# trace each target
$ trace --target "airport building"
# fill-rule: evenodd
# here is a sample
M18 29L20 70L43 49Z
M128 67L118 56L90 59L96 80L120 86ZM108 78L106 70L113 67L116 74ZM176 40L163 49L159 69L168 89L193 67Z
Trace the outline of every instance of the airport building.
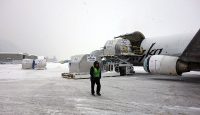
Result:
M33 55L29 55L26 53L14 53L0 52L0 64L13 63L21 63L23 59L37 59L37 56Z

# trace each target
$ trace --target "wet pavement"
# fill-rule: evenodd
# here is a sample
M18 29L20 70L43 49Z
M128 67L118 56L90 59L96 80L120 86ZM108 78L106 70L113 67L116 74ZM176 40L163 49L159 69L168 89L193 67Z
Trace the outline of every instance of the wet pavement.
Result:
M81 114L90 115L101 114L105 115L120 114L141 115L145 114L160 115L200 115L200 76L196 74L186 74L181 77L153 75L149 75L145 73L139 73L131 76L117 77L105 77L101 79L102 90L101 91L102 96L92 96L90 93L90 83L89 79L66 79L61 77L59 71L49 70L43 70L35 71L29 70L25 71L23 70L15 71L17 68L11 66L6 69L1 68L0 75L5 77L0 77L0 115L68 115L73 114L77 115ZM23 79L19 79L21 75ZM8 78L4 76L8 75Z

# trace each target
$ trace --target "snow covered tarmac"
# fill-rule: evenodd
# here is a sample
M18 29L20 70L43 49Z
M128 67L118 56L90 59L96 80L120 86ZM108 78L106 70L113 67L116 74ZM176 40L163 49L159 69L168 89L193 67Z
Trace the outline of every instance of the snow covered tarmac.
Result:
M65 79L61 77L61 72L67 72L67 65L48 63L47 70L22 70L20 65L0 65L0 115L53 115L86 114L86 115L91 114L91 115L98 114L165 114L173 115L180 114L186 114L199 115L200 111L200 77L199 72L191 72L183 75L182 79L174 77L153 75L149 75L142 71L141 68L135 68L139 73L132 76L116 77L108 77L102 78L101 85L102 83L102 96L96 96L94 97L90 95L90 83L89 79L81 79L77 80L69 79Z

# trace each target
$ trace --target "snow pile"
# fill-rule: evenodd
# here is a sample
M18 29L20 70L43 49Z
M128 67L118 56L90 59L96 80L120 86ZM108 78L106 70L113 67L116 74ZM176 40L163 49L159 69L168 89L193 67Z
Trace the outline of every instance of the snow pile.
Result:
M58 71L67 72L65 73L69 72L69 70L68 63L61 64L59 63L53 63L49 62L49 64L48 62L46 68L47 66L47 70L53 70Z
M106 72L102 72L102 76L119 76L121 74L114 71L108 71Z
M195 75L196 75L200 76L200 72L198 71L192 71L188 72L182 74L184 75L192 75L190 74Z
M134 69L135 73L147 73L142 66L134 66Z

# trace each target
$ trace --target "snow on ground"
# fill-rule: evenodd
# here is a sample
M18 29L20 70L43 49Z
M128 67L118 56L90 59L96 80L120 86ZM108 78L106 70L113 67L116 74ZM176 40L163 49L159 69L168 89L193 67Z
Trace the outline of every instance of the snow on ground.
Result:
M57 63L47 63L47 66L46 66L48 70L54 70L66 72L69 72L68 63L63 64Z
M0 64L0 79L8 80L8 79L12 80L35 79L35 78L39 79L50 78L54 78L61 77L61 73L65 72L67 73L69 72L68 63L63 64L57 63L47 63L46 69L44 70L24 70L21 68L21 64ZM104 72L103 71L102 76L119 76L119 73L118 73L114 71L110 71L106 72ZM134 70L136 73L137 74L143 73L147 73L143 68L143 67L138 66L134 66ZM188 72L183 74L183 76L192 75L200 75L200 72L192 71L193 72ZM89 78L89 75L88 75L83 76L82 74L82 77ZM75 77L79 77L78 75Z
M107 71L109 72L104 72L103 71L102 76L119 76L121 74L114 71ZM135 73L147 73L143 68L142 66L134 66L134 69Z
M19 79L24 79L41 78L47 78L60 77L62 72L67 72L69 71L68 66L68 64L52 63L47 63L47 69L43 70L34 70L28 69L26 70L22 69L21 64L0 64L0 79L10 79L14 80Z
M114 71L109 71L105 72L102 72L102 76L119 76L120 74Z
M181 81L178 79L172 79L167 76L141 74L145 72L142 67L135 67L136 74L129 77L120 77L116 78L112 77L108 78L104 78L101 80L102 88L101 92L102 96L90 96L90 82L88 79L74 80L61 78L61 72L68 72L68 64L51 63L47 63L47 70L22 70L20 64L13 65L9 64L0 65L0 111L0 115L21 115L56 114L60 115L77 114L75 115L84 114L88 115L99 114L108 114L106 115L115 114L148 114L152 115L154 114L158 115L162 114L177 115L181 114L182 115L199 115L200 111L200 96L200 80L198 75L200 72L192 72L186 73L185 78ZM106 74L119 74L115 72L106 72ZM197 75L197 77L192 76Z

